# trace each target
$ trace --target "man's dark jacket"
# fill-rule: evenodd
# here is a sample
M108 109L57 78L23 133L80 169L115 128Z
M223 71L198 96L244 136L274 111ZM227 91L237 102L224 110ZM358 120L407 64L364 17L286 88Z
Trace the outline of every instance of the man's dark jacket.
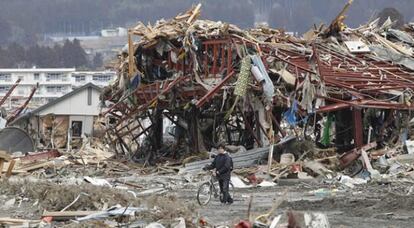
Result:
M229 153L224 153L222 154L217 154L213 161L210 165L206 166L206 169L210 170L212 169L216 169L218 179L230 179L233 166L231 157L227 154Z

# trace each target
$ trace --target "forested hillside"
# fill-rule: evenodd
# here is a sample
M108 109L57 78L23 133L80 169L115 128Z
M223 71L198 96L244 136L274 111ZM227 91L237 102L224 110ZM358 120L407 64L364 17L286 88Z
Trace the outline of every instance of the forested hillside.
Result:
M98 31L102 28L131 25L139 20L153 22L162 17L167 18L173 16L199 1L187 0L119 0L115 1L103 0L0 0L0 45L9 42L17 42L25 44L33 44L44 34L58 33L91 34ZM231 22L243 27L253 26L257 15L263 11L259 7L265 8L269 24L274 27L281 27L291 31L304 32L314 23L329 22L348 0L224 0L203 0L203 17L215 20L221 20ZM396 1L384 0L355 0L350 10L347 23L354 26L362 23L386 7L394 7L402 13L407 21L414 17L414 0L400 0Z

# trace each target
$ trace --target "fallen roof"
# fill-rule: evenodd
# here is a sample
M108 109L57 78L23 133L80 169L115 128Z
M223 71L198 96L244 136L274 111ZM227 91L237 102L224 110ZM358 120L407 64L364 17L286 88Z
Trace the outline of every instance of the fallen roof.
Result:
M42 72L51 73L60 72L64 72L71 73L69 72L74 72L77 70L74 68L0 68L0 73L44 73Z

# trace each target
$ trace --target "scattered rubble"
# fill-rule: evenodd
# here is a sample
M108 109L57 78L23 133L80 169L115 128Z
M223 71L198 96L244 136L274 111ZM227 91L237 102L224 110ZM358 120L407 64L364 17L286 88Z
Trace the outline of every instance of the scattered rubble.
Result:
M128 43L118 57L118 74L116 82L103 90L100 100L105 108L95 123L96 137L83 136L80 146L66 151L47 148L37 151L25 132L13 140L5 138L23 131L8 127L0 131L0 161L0 226L52 224L69 227L87 226L114 227L122 225L133 227L215 227L220 225L242 227L334 227L342 225L370 227L377 222L406 227L412 217L414 166L412 123L414 76L414 24L408 24L397 30L390 19L381 25L377 19L357 28L347 28L344 15L353 2L350 1L328 27L314 28L301 37L294 37L282 30L263 27L245 30L224 22L199 19L201 12L201 4L171 19L158 21L155 25L139 23L128 31ZM195 191L207 176L200 169L210 162L218 142L225 142L234 163L232 182L236 189L235 204L233 208L213 203L209 210L195 204ZM54 121L44 126L62 134L61 144L65 145L68 126L55 126ZM22 107L6 120L12 122L26 107ZM371 226L357 222L364 216L370 219ZM355 220L346 223L348 216Z

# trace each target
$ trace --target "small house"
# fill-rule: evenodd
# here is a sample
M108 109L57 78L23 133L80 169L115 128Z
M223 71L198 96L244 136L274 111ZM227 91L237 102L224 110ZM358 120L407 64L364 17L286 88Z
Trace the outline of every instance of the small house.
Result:
M38 147L57 148L65 148L75 142L81 142L84 136L93 136L94 127L94 121L98 116L100 112L100 97L101 88L91 83L88 83L81 87L34 110L15 120L11 125L17 126L27 131L32 137Z

